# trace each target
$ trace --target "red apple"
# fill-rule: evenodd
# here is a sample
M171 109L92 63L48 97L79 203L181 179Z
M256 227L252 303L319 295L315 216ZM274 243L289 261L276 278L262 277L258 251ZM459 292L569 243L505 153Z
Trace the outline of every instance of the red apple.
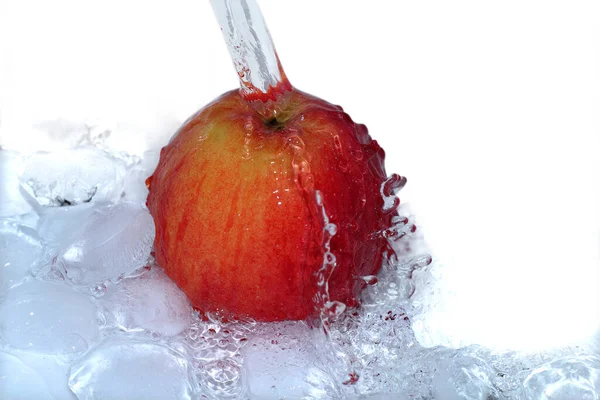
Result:
M318 295L328 295L325 300L342 302L351 307L358 306L359 293L366 284L361 277L377 273L388 245L381 232L390 226L394 211L385 211L380 188L386 179L383 150L371 139L364 125L355 124L342 108L292 88L279 66L279 82L264 93L253 89L248 81L244 81L244 90L228 92L190 118L162 151L157 169L149 180L148 206L156 225L155 253L157 262L188 296L194 307L202 312L219 312L228 317L249 317L262 321L299 320L312 316L319 303ZM318 192L329 223L337 225L337 232L330 240L324 232L325 218L317 200ZM319 278L327 248L335 257L335 268Z
M324 207L331 223L338 226L330 244L337 264L329 281L329 299L354 306L364 282L360 277L377 274L387 242L382 236L372 234L390 227L392 214L384 214L380 187L386 178L383 150L370 138L364 125L355 124L341 108L296 90L291 89L277 118L264 119L237 91L228 92L187 121L161 153L160 163L151 179L148 207L155 220L156 230L155 248L157 261L190 298L194 307L204 312L218 310L233 316L246 316L265 321L306 318L314 309L315 275L323 263L323 218L317 207L315 189L322 193Z

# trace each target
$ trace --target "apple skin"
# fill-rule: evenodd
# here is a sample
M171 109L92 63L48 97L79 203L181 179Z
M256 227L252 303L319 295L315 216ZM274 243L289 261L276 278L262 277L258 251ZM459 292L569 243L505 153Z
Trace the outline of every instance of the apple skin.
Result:
M203 313L218 312L226 318L252 318L258 321L303 320L316 315L314 297L317 292L316 273L323 264L324 253L323 214L317 205L315 189L320 191L329 222L337 225L337 233L331 238L330 247L338 262L328 281L329 300L344 302L349 308L358 306L359 293L366 283L359 277L377 274L389 244L380 232L390 227L394 211L384 212L380 187L386 179L383 150L369 135L364 125L354 123L342 108L292 88L272 106L271 111L257 112L260 107L245 100L237 90L226 93L191 117L161 151L159 165L147 182L149 189L147 204L156 226L155 255L157 262L186 294L195 308Z

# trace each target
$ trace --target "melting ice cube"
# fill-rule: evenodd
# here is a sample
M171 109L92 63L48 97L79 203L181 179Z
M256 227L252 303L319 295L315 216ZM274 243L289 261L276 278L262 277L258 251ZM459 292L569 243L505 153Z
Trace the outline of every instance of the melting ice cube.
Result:
M189 364L185 356L157 343L147 342L140 340L117 339L101 344L72 365L69 380L69 386L79 399L127 399L136 398L149 400L153 399L160 400L180 400L191 399L195 387L191 377Z
M34 154L25 160L23 173L20 178L22 182L30 187L40 204L47 205L70 205L95 200L117 201L122 194L126 167L124 162L99 149L90 147L86 148L72 149L48 153L43 152Z
M49 398L55 400L76 400L76 398L68 386L68 374L73 355L49 355L25 350L13 349L5 349L6 353L20 360L28 377L31 378L30 385L26 387L21 386L19 392L22 397L14 397L16 399L28 400L33 399L45 399ZM13 375L16 371L10 369L5 376L10 381L15 382L16 387L12 388L15 392L19 386ZM5 399L14 399L9 396L1 396L5 393L0 390L0 398ZM38 397L32 395L38 393L38 389L44 394ZM3 363L0 360L0 371ZM46 386L41 385L40 379ZM34 390L33 394L30 390Z
M168 336L172 336L181 333L185 328L190 326L192 318L192 310L187 298L174 282L170 280L160 268L153 268L151 271L135 278L125 279L115 286L111 286L106 294L99 301L106 307L108 322L116 324L120 328L126 330L144 329Z
M65 284L45 281L31 280L11 289L0 304L0 338L11 347L33 351L46 354L64 354L81 352L87 349L90 342L99 336L100 320L97 307L91 299L86 295Z
M89 218L98 208L111 205L109 203L103 202L98 202L94 203L86 203L65 207L45 207L37 225L38 234L51 249L59 250L76 240Z
M135 203L121 203L112 205L101 204L88 209L79 209L77 216L82 219L66 221L59 215L54 223L46 221L49 225L62 226L65 232L64 241L60 238L56 238L57 243L62 243L56 263L57 267L72 282L77 285L86 285L99 283L109 280L117 280L144 266L150 254L155 232L153 219L145 208ZM45 236L50 229L47 226L43 231Z
M35 233L32 229L20 226L5 221L0 223L0 297L11 287L15 285L25 278L30 273L30 268L36 261L41 254L42 249L39 241Z
M460 354L460 353L452 357L443 358L438 361L433 380L433 391L436 398L451 400L463 400L494 399L499 397L498 391L494 386L491 379L495 376L495 372L490 368L485 361L471 356Z
M23 400L31 399L42 400L52 400L55 398L48 393L48 389L44 381L36 371L22 362L19 358L9 354L0 352L0 393L4 399Z
M572 400L576 399L585 400L593 400L597 399L600 392L600 357L594 356L588 356L584 357L565 357L543 365L533 370L525 380L523 385L526 399L563 400Z

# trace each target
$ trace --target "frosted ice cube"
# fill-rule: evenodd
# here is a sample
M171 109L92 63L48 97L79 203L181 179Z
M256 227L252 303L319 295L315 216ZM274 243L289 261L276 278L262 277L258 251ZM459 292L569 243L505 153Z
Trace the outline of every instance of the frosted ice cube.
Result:
M247 377L250 399L276 399L283 398L298 399L302 398L321 399L329 399L338 398L332 378L316 365L317 357L310 343L315 340L313 332L303 323L290 322L265 324L256 333L242 350Z
M50 207L44 208L43 212L37 224L37 231L39 235L51 249L60 249L67 246L75 240L79 236L88 219L98 208L111 205L109 203L101 202L91 202L65 207Z
M20 387L23 391L19 391L24 400L45 399L49 398L55 400L76 400L76 398L70 390L68 386L68 374L70 366L70 356L58 355L54 356L29 352L30 351L9 348L4 351L10 356L17 358L25 368L21 370L31 379L32 388L27 388L19 385L16 381L17 377L12 375L13 371L9 371L5 377L16 384L15 390ZM39 397L34 396L26 389L34 389L39 388L35 393L40 393ZM5 393L0 390L0 398L5 399L11 399L14 397L6 396L1 396ZM0 359L0 370L2 370L2 362ZM0 381L3 375L0 372ZM13 361L11 364L16 366Z
M11 151L0 150L0 217L5 217L24 214L30 212L32 208L21 193L20 189L19 176L22 160L19 154Z
M499 395L491 380L495 373L486 362L480 359L459 353L454 357L450 358L440 359L432 382L435 398L450 400L486 400L490 398L498 398Z
M523 384L525 397L527 399L560 400L597 400L600 396L600 357L596 356L583 356L581 357L566 357L543 365L533 370L525 380Z
M31 280L9 290L3 302L0 303L0 338L10 346L46 354L64 354L81 352L87 349L90 342L97 338L99 334L100 318L97 307L89 297L71 287L64 284L37 280Z
M25 364L18 358L12 355L6 353L0 352L0 394L3 399L22 400L28 400L32 399L41 400L53 400L53 396L48 393L48 389L44 380L37 372Z
M132 203L118 203L120 204L98 206L93 208L93 212L81 211L85 218L79 227L73 227L77 230L70 233L69 239L70 243L61 249L56 262L57 267L72 282L77 285L86 285L111 280L117 280L144 266L150 254L154 239L155 232L153 219L145 208L138 204Z
M29 186L40 203L44 205L66 205L82 203L94 199L94 201L100 200L117 201L122 194L125 172L125 163L103 151L92 147L82 148L58 151L50 153L37 153L27 158L24 163L24 170L20 178L23 183Z
M167 277L161 268L153 268L152 270L138 277L123 280L117 285L110 287L105 295L99 301L105 306L108 323L115 323L120 329L129 330L143 329L160 333L164 335L171 336L181 333L185 328L190 326L192 317L192 310L186 296L171 279Z
M31 267L41 254L42 248L40 243L35 233L32 229L4 221L0 223L0 296L2 296L7 290L21 281L30 273Z
M115 339L104 343L94 349L72 365L69 380L69 386L80 400L87 399L103 400L108 399L147 399L166 400L171 399L178 400L191 399L195 386L191 377L189 363L185 356L161 344L136 340Z

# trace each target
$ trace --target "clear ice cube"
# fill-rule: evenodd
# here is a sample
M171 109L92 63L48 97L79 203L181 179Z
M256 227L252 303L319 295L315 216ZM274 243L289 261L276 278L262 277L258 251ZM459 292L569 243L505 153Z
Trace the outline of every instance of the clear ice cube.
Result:
M36 397L26 388L22 386L20 392L24 399L30 400L45 399L49 398L55 400L76 400L75 396L68 387L68 374L73 355L49 355L22 350L9 348L5 348L5 353L16 358L25 366L28 377L31 377L31 385L39 388L40 397ZM5 399L12 399L12 397L2 396L4 394L0 389L0 398ZM12 381L11 371L5 376ZM0 361L0 371L2 366L2 361Z
M485 361L475 357L466 355L460 353L453 357L443 358L438 360L438 364L432 381L433 391L435 398L451 400L486 400L490 398L498 398L499 394L492 382L495 372Z
M119 203L112 205L99 205L89 209L79 210L81 219L77 223L71 220L63 226L67 232L68 239L58 254L56 265L69 281L77 285L85 285L96 284L110 280L115 281L144 266L150 254L154 239L154 222L147 210L139 204L133 203ZM46 235L48 228L44 228L42 232ZM61 225L60 216L56 224Z
M2 296L6 291L20 282L30 274L31 267L37 260L41 256L42 248L36 234L32 229L14 224L3 220L0 224L0 296Z
M82 352L86 350L91 342L98 338L101 319L96 304L86 295L65 284L36 280L31 280L11 289L0 304L0 339L11 347L46 354L65 354Z
M112 156L108 153L93 147L64 150L48 153L42 152L29 156L24 163L23 172L20 177L21 181L30 188L40 204L53 206L77 204L93 200L117 201L122 195L126 167L124 162Z
M44 379L33 369L24 363L18 358L10 354L0 352L0 394L3 399L20 400L29 400L33 399L40 400L52 400L55 398L49 393Z
M89 217L99 208L105 206L110 206L110 204L105 202L96 202L92 203L84 203L67 207L48 207L44 208L37 225L37 232L50 249L58 250L67 246L74 241L81 235L81 231L87 222Z
M523 384L525 399L558 400L597 400L600 395L600 357L594 356L587 356L585 357L567 357L559 359L543 365L535 369L528 375Z
M161 344L139 340L116 339L104 343L95 348L73 364L70 371L69 386L79 400L138 399L153 400L180 400L191 399L195 388L190 369L189 363L185 356Z
M162 269L157 267L139 277L124 279L117 285L109 287L105 295L98 300L106 310L108 324L114 324L121 329L129 331L142 329L158 333L167 336L177 335L190 326L192 319L192 309L186 296L171 279L167 277Z

